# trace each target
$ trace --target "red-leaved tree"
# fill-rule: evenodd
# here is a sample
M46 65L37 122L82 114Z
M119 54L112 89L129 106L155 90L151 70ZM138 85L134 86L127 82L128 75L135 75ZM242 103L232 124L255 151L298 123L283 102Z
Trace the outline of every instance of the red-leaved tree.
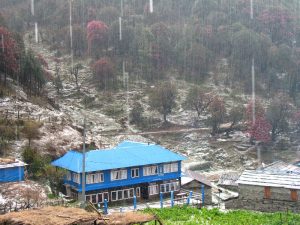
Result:
M4 84L6 81L6 77L8 74L11 75L15 74L19 69L18 56L18 47L16 42L13 38L10 32L4 27L0 27L0 71L4 73Z
M101 58L94 64L92 69L93 69L94 76L98 83L100 88L104 88L105 90L113 86L114 80L115 82L115 77L114 68L113 64L109 58L105 57Z
M250 136L250 141L252 142L253 140L260 141L266 143L270 141L271 139L270 132L272 128L271 124L267 121L265 113L265 110L259 101L255 100L255 117L253 121L253 103L251 100L248 104L246 110L247 127L248 127L247 131Z
M87 26L87 31L88 49L88 54L91 55L91 51L92 47L94 51L95 47L101 47L101 50L103 47L107 39L108 31L108 27L105 23L101 21L97 21L93 20L94 21L90 21Z

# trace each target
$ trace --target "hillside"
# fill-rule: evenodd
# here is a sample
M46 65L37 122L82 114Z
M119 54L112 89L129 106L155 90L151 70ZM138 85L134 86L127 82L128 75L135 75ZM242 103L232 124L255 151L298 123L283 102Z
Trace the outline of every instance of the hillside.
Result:
M299 110L300 74L300 9L298 1L275 1L269 2L253 0L253 20L249 1L196 0L183 3L179 1L155 1L152 13L148 1L124 0L122 7L119 1L73 1L71 6L68 1L50 0L36 1L32 12L30 1L12 1L5 0L0 2L0 32L2 51L0 51L0 89L1 137L0 154L21 158L23 149L28 145L53 159L70 149L82 149L83 121L86 117L86 141L89 149L113 146L125 139L157 143L188 156L185 166L197 170L220 173L226 170L239 170L257 167L257 152L261 152L261 161L270 162L280 159L288 161L298 159L300 122ZM256 121L252 117L252 71L254 71L256 96L255 113ZM30 136L28 130L29 122L37 124L38 134ZM172 132L180 129L186 130L182 132ZM149 134L139 132L158 132ZM70 29L70 11L72 16ZM191 129L200 129L196 133ZM160 133L165 130L171 133Z

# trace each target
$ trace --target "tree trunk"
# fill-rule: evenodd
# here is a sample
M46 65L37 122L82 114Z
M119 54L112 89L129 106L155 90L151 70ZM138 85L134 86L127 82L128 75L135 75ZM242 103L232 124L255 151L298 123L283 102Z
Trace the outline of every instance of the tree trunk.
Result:
M163 114L163 117L164 123L167 123L167 114Z

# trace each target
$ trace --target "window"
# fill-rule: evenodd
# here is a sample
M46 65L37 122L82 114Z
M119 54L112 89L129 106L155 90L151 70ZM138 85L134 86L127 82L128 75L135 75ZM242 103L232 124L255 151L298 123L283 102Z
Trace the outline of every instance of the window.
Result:
M86 200L87 202L91 201L91 196L90 195L86 195Z
M97 202L97 194L92 194L90 195L86 195L86 201L88 201L89 203L89 201L93 203L94 204L98 203Z
M123 190L118 190L117 192L117 196L118 200L124 199L123 198Z
M154 195L159 193L158 189L158 185L152 185L148 187L149 196L150 195Z
M121 170L115 170L111 171L111 179L112 181L117 180L127 179L127 170L125 169Z
M129 197L132 198L134 197L134 189L132 188L133 189L129 189Z
M89 184L104 182L104 177L103 173L96 173L92 174L88 174L86 179L86 183Z
M176 162L174 163L172 163L164 164L164 173L178 172L178 163Z
M81 183L80 180L80 174L76 173L73 173L73 182L80 184Z
M165 193L173 191L175 191L179 190L179 183L177 180L176 182L172 182L163 184L160 185L160 192Z
M97 204L97 195L96 194L92 194L91 197L91 202L95 204L96 202Z
M69 170L66 175L66 180L70 181L71 179L71 172Z
M105 193L98 193L98 201L99 203L103 203L105 199L109 202L109 196L108 192L103 192Z
M111 194L111 201L117 201L117 192L116 191L112 191Z
M290 190L291 192L291 200L294 201L298 201L298 199L297 190L292 189Z
M128 199L129 197L129 190L124 190L123 197L124 199Z
M152 166L147 166L143 168L143 175L145 176L156 175L158 172L158 166L156 165Z
M139 168L135 168L131 169L131 178L134 178L139 177Z
M136 190L136 196L139 197L140 197L140 187L137 187Z
M264 196L266 199L270 199L271 197L271 191L270 187L264 187Z
M104 202L103 193L99 193L98 196L98 201L99 203L103 203Z
M129 199L134 197L134 188L130 188L130 189L119 190L113 191L111 193L111 200L113 201L117 201L125 199Z

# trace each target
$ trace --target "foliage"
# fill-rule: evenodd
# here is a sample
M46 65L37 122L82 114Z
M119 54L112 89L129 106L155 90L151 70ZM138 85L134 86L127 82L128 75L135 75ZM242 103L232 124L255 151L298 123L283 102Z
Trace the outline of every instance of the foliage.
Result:
M4 79L4 83L6 83L6 77L8 74L12 75L16 74L19 69L18 56L19 58L19 50L16 42L13 37L11 33L7 28L3 27L0 26L0 39L1 37L0 46L0 72L3 72L5 76Z
M192 109L196 111L198 117L207 109L212 102L214 97L211 93L207 93L200 88L198 87L194 87L189 90L189 91L185 101L186 106L190 109Z
M28 164L27 169L28 174L30 178L36 179L43 178L44 176L44 169L46 165L50 163L50 159L48 157L41 155L41 153L36 149L28 146L23 149L22 156L24 162Z
M92 70L93 68L94 77L97 82L99 87L102 88L104 88L106 90L112 88L113 88L113 84L115 83L116 75L114 70L114 66L110 59L106 57L105 58L101 58L97 61L94 63Z
M243 105L239 104L237 104L237 105L231 108L229 112L229 119L231 123L231 127L232 127L244 119L245 115L245 107Z
M247 133L248 132L250 136L250 141L256 140L257 141L261 141L265 143L271 141L270 132L272 128L271 124L267 121L264 108L263 107L260 102L256 100L255 103L255 117L253 121L253 103L251 100L248 104L246 110L246 116L248 129Z
M130 123L134 123L137 124L141 123L143 119L143 115L142 115L144 111L143 107L139 102L135 102L130 112Z
M266 113L267 118L272 127L271 132L272 141L275 141L276 136L281 133L287 131L289 127L289 123L288 121L291 115L292 108L291 99L286 95L281 93L274 97L269 106Z
M208 119L208 121L210 125L212 128L212 135L215 135L219 130L220 125L224 120L226 115L226 111L225 104L224 100L218 96L215 96L210 104L208 108L208 111L210 116Z
M62 191L63 183L63 179L66 174L66 170L59 168L54 167L50 165L46 165L44 169L46 179L49 181L50 187L53 193L57 196L60 191Z
M28 144L30 148L31 145L31 140L34 139L38 138L40 134L39 130L40 124L34 121L26 121L22 130L22 132L24 136L24 137L28 139Z
M20 82L28 91L30 97L32 94L37 95L40 93L43 87L46 82L45 77L45 71L42 66L40 61L41 59L40 58L35 56L34 52L32 50L28 50L25 55L22 64Z
M171 113L173 108L176 106L176 102L175 102L177 94L177 91L175 86L170 82L163 82L150 91L149 98L149 103L152 109L156 110L157 111L163 115L163 119L166 124L167 122L167 115Z
M178 207L159 209L147 209L143 211L146 213L154 213L162 220L164 224L168 225L187 224L191 225L195 224L226 225L234 225L232 224L247 225L249 224L254 225L276 225L280 224L285 225L295 225L300 223L300 215L287 212L269 213L261 213L252 211L238 210L234 210L227 212L221 212L216 208L209 210L205 208L200 209L188 207L184 206L185 207ZM146 224L149 225L154 225L154 221Z
M93 48L93 52L95 54L93 55L98 54L97 50L101 50L104 48L106 43L108 31L108 27L104 22L100 21L92 20L94 21L90 21L87 26L87 32L88 48L88 52L90 56ZM101 48L99 49L99 47L103 47Z

